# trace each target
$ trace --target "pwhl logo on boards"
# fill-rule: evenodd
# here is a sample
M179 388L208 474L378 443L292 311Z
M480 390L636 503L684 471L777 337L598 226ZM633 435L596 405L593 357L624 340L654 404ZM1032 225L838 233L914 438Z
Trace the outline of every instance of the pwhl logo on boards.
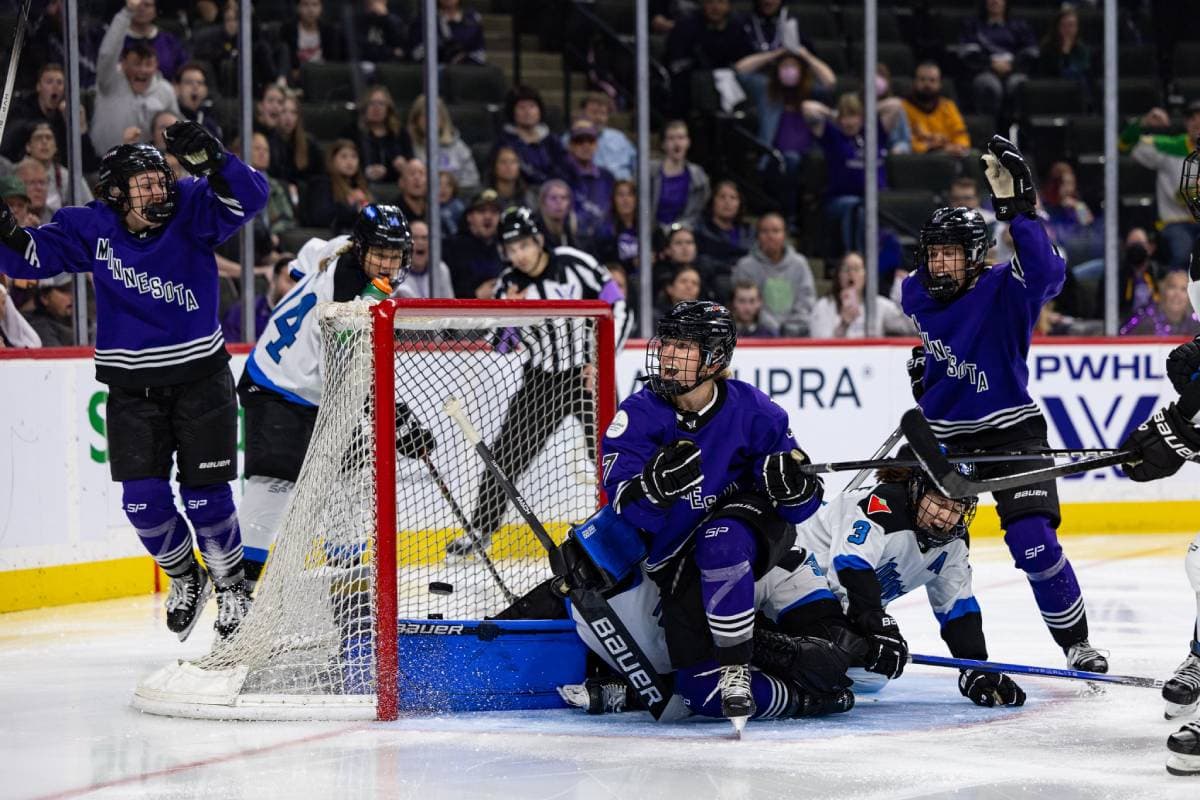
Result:
M1041 397L1041 403L1064 447L1068 449L1102 448L1115 450L1125 438L1154 412L1160 404L1160 396L1155 393L1138 395L1118 395L1110 399L1090 399L1082 395L1068 396L1049 395ZM1104 479L1114 476L1124 479L1124 474L1118 466L1108 470L1095 470L1070 476L1063 480Z

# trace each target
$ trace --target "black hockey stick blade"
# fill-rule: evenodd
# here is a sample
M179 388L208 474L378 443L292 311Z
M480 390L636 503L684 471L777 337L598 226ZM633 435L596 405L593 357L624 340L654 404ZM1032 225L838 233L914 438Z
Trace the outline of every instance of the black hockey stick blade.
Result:
M951 498L961 498L1023 486L1101 468L1115 466L1136 460L1136 454L1129 451L1116 451L1108 455L1052 466L985 480L971 480L954 469L950 460L942 451L927 421L918 409L912 409L903 414L901 427L917 458L943 494Z
M572 602L605 651L609 653L624 677L641 697L656 720L666 713L674 695L670 680L660 674L601 593L595 589L571 586L564 578L567 572L559 549L536 515L500 467L489 447L484 442L457 398L452 398L444 404L443 410L459 427L508 498L516 507L547 552L552 572L566 590Z

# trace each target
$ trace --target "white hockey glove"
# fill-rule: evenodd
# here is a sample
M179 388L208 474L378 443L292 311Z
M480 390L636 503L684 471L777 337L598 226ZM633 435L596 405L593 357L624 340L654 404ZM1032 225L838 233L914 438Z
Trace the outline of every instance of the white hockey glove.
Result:
M1009 140L995 134L987 145L988 151L981 158L985 176L991 189L996 217L1002 221L1009 221L1019 214L1034 218L1037 199L1031 170L1018 149Z

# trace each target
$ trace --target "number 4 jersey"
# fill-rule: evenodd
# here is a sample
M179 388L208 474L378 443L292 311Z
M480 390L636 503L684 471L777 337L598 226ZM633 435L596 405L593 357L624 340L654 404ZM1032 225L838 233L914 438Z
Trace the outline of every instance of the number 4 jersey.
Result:
M357 262L347 235L328 240L312 239L306 243L290 266L296 285L275 307L263 333L251 352L246 365L247 375L253 383L298 404L311 407L319 405L323 388L323 349L316 307L323 303L333 301L345 302L357 298L369 280Z

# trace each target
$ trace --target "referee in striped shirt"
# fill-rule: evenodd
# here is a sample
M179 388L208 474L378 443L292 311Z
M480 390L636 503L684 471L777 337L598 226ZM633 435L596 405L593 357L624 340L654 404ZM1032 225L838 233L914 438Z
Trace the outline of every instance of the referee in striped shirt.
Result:
M595 462L596 436L588 410L594 407L595 378L593 362L594 321L582 318L556 318L543 325L504 331L497 345L502 348L520 348L529 355L523 366L523 384L513 397L492 450L503 473L516 483L567 417L575 416L583 426L589 461ZM502 215L498 232L507 268L499 275L494 295L495 299L602 300L613 306L617 353L622 348L632 326L623 293L606 268L588 254L569 246L547 250L544 236L530 208L510 207ZM471 522L485 548L504 519L508 500L492 474L485 469ZM464 535L447 545L448 555L464 556L474 549L470 537Z

